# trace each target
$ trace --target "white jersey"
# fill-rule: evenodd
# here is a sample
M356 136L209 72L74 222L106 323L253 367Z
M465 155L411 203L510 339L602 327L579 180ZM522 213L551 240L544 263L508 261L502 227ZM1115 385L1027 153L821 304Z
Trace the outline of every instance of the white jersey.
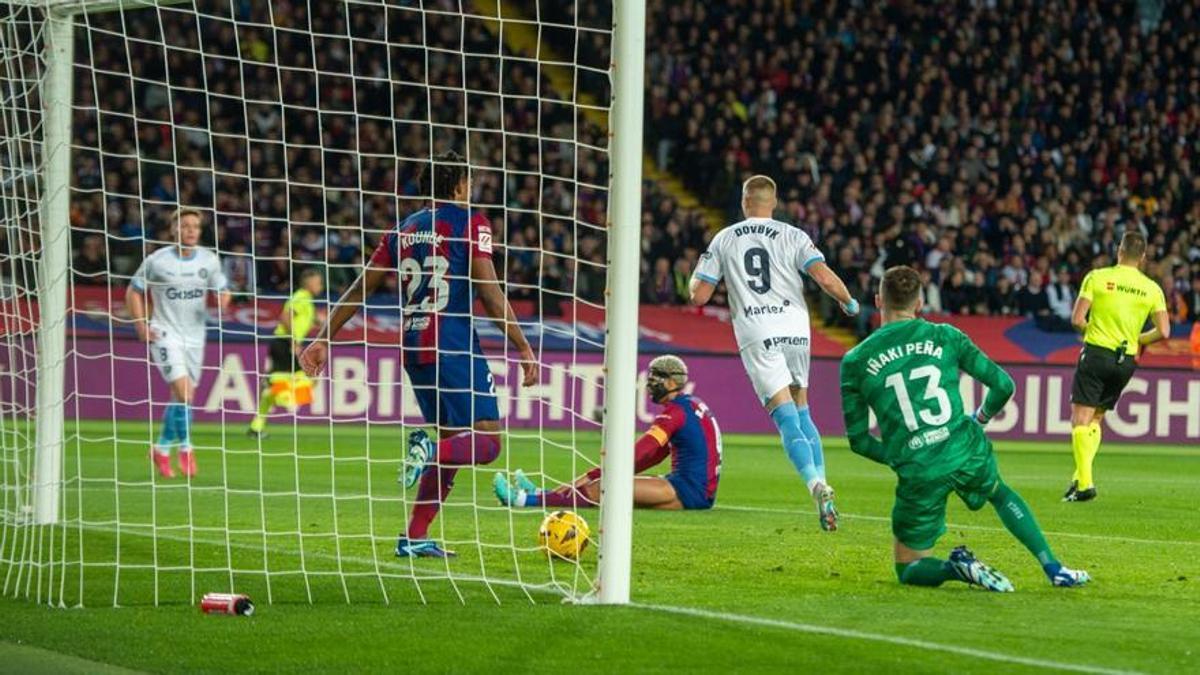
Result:
M768 218L750 218L720 230L698 262L695 277L714 285L724 278L727 287L735 334L740 350L751 344L791 340L807 347L810 336L809 316L804 298L802 274L814 263L825 260L823 255L804 231L787 223Z
M180 255L177 246L172 245L160 249L145 258L130 282L134 288L148 294L152 303L150 325L158 332L189 343L204 343L207 315L206 303L208 292L225 290L227 283L218 256L207 248L195 247L187 258Z

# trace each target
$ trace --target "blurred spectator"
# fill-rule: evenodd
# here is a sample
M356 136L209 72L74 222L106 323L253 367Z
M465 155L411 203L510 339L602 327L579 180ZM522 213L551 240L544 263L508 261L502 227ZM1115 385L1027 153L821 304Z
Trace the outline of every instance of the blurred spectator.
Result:
M1187 321L1200 321L1200 276L1196 276L1192 278L1191 287L1186 297L1188 311L1187 316Z
M78 284L97 285L107 284L107 263L104 250L104 241L99 235L90 235L83 238L82 245L77 248L72 264L74 275L74 283Z
M920 270L923 288L923 294L924 306L922 311L926 314L935 313L940 313L944 312L942 300L941 291L938 285L933 281L932 274L927 270Z
M678 298L672 274L670 261L664 257L660 257L655 262L652 274L643 285L642 296L642 302L656 304L674 304Z
M868 271L860 269L857 273L847 278L847 287L851 294L860 303L860 313L854 318L855 334L860 339L865 338L869 333L874 322L875 316L878 312L875 302L876 285Z
M229 284L229 289L236 298L238 294L253 293L257 287L255 281L255 265L253 259L249 253L245 244L239 243L232 245L229 251L224 253L221 258L224 274Z
M692 271L691 262L685 257L680 257L675 261L672 274L675 293L675 298L674 302L681 304L688 304L690 296L689 288Z
M1047 293L1038 275L1032 275L1029 284L1017 293L1017 304L1019 313L1024 316L1033 318L1040 328L1047 329L1051 326L1053 317Z
M995 315L1002 315L1006 316L1019 314L1017 296L1012 283L1008 277L1000 276L994 286L989 289L988 302L988 313Z
M1059 269L1056 280L1046 288L1047 297L1053 320L1050 325L1054 330L1066 332L1073 330L1071 319L1075 300L1075 296L1071 283L1069 270L1064 267Z
M941 289L941 300L944 311L951 314L969 314L971 309L973 289L967 285L964 272L960 270L953 272Z

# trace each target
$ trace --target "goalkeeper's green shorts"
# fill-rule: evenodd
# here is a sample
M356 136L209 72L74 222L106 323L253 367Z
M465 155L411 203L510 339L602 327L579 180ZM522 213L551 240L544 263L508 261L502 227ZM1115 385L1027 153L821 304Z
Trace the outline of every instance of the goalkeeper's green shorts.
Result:
M900 479L896 488L892 519L892 528L896 539L909 548L916 550L931 550L946 529L945 518L947 500L951 492L955 492L971 511L982 509L995 490L1000 478L994 453L989 444L984 451L975 453L966 463L950 474L928 479Z

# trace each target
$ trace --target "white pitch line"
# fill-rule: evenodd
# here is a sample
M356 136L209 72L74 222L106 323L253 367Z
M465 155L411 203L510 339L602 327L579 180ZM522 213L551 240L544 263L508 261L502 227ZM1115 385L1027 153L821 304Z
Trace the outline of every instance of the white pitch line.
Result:
M973 658L1053 670L1069 671L1102 675L1127 675L1138 672L1111 669L1093 666L1040 659L891 635L760 617L685 607L652 604L630 603L634 607L663 613L789 630L804 633L875 642L879 642L926 650L950 653Z
M1056 531L1043 531L1044 534L1049 536L1150 545L1172 545L1195 546L1200 545L1200 541L1153 539ZM794 509L718 504L714 508L720 510L786 514L791 515L813 515L813 512ZM1008 532L1003 527L948 523L946 527L991 532ZM851 519L891 523L891 517L857 514L839 513L839 517Z
M696 608L635 603L629 606L652 611L783 629L814 634L895 644L903 646L957 654L987 660L1050 669L1065 670L1102 675L1129 675L1137 672L1116 670L1023 657L971 648L829 626L800 623L755 616L718 612ZM561 597L568 591L552 582L541 584L525 584L511 580L469 576L417 576L411 568L395 561L379 560L380 568L400 568L410 574L388 576L406 576L415 582L447 580L510 586ZM296 554L295 550L271 546L259 546L213 539L187 537L161 533L156 538L172 541L284 554ZM377 562L370 558L346 555L340 556L310 551L304 557L371 565ZM83 529L116 534L118 528L84 524ZM150 538L155 534L121 530L120 535ZM235 570L235 572L263 572L263 570Z

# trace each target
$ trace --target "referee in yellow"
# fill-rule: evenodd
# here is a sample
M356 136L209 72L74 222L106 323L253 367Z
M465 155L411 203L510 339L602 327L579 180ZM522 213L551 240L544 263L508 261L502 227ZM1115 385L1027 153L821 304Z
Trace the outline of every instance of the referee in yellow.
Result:
M251 422L247 434L253 437L266 438L267 416L277 404L294 411L297 406L311 402L311 382L300 367L297 357L303 347L303 343L314 325L316 317L314 298L323 292L323 281L321 272L315 268L308 268L299 277L300 288L292 294L281 310L269 349L270 373L266 386L261 393L257 414Z
M1081 502L1095 499L1097 492L1093 478L1092 466L1101 442L1101 422L1106 412L1113 409L1136 368L1135 358L1141 347L1170 336L1170 324L1164 294L1159 284L1139 270L1145 259L1147 246L1146 237L1138 231L1127 231L1121 239L1116 265L1091 271L1084 279L1072 315L1072 323L1084 336L1084 345L1079 356L1072 387L1072 444L1076 469L1063 501ZM1154 326L1149 331L1142 332L1149 318Z

